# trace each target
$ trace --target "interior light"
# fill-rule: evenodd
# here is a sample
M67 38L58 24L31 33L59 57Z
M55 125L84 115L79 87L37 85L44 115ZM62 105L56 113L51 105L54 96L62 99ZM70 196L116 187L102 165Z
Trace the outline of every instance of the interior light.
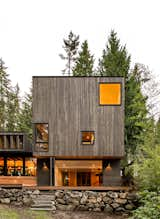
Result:
M45 161L44 163L43 161L43 168L41 169L46 170L48 170L48 168Z
M112 168L110 164L109 162L106 168L107 173L108 172L112 170Z

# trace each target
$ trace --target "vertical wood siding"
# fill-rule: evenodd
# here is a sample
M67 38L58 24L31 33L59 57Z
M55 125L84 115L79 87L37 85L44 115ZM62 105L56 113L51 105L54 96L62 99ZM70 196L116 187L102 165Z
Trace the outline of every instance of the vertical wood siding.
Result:
M34 152L35 155L46 156L119 156L119 157L124 155L124 82L123 78L117 77L33 77L33 123L49 123L49 152ZM121 106L99 106L99 82L118 82L122 83L122 101ZM81 145L81 131L88 131L90 130L95 132L95 141L94 145Z

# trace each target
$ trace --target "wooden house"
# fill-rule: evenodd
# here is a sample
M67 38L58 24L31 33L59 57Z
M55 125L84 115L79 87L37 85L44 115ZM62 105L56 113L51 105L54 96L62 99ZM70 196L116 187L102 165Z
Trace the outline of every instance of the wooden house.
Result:
M42 186L110 186L121 185L120 166L120 161L124 155L124 79L120 77L68 77L35 76L33 79L33 126L34 133L33 144L33 155L37 160L37 185Z

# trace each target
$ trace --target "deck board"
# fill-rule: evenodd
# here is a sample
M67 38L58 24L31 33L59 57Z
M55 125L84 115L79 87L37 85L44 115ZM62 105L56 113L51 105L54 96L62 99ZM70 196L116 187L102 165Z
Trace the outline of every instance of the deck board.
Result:
M131 187L121 186L99 186L95 187L91 186L80 186L76 187L64 186L32 186L28 187L24 187L27 189L27 188L31 189L46 190L76 190L80 191L85 190L100 191L130 191L131 189Z

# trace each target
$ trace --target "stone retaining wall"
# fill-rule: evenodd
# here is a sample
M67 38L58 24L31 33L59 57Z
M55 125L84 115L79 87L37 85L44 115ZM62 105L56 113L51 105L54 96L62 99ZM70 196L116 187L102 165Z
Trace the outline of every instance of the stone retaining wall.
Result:
M54 211L55 210L67 210L74 211L72 210L89 211L98 211L96 212L104 211L109 213L120 212L129 212L135 208L137 204L137 196L135 193L131 193L122 191L108 191L104 192L96 191L72 191L66 190L64 191L60 190L52 191L47 193L41 192L38 190L13 189L4 189L0 188L0 203L14 205L18 207L28 206L28 207L35 203L38 200L43 200L45 195L45 199L52 201Z

